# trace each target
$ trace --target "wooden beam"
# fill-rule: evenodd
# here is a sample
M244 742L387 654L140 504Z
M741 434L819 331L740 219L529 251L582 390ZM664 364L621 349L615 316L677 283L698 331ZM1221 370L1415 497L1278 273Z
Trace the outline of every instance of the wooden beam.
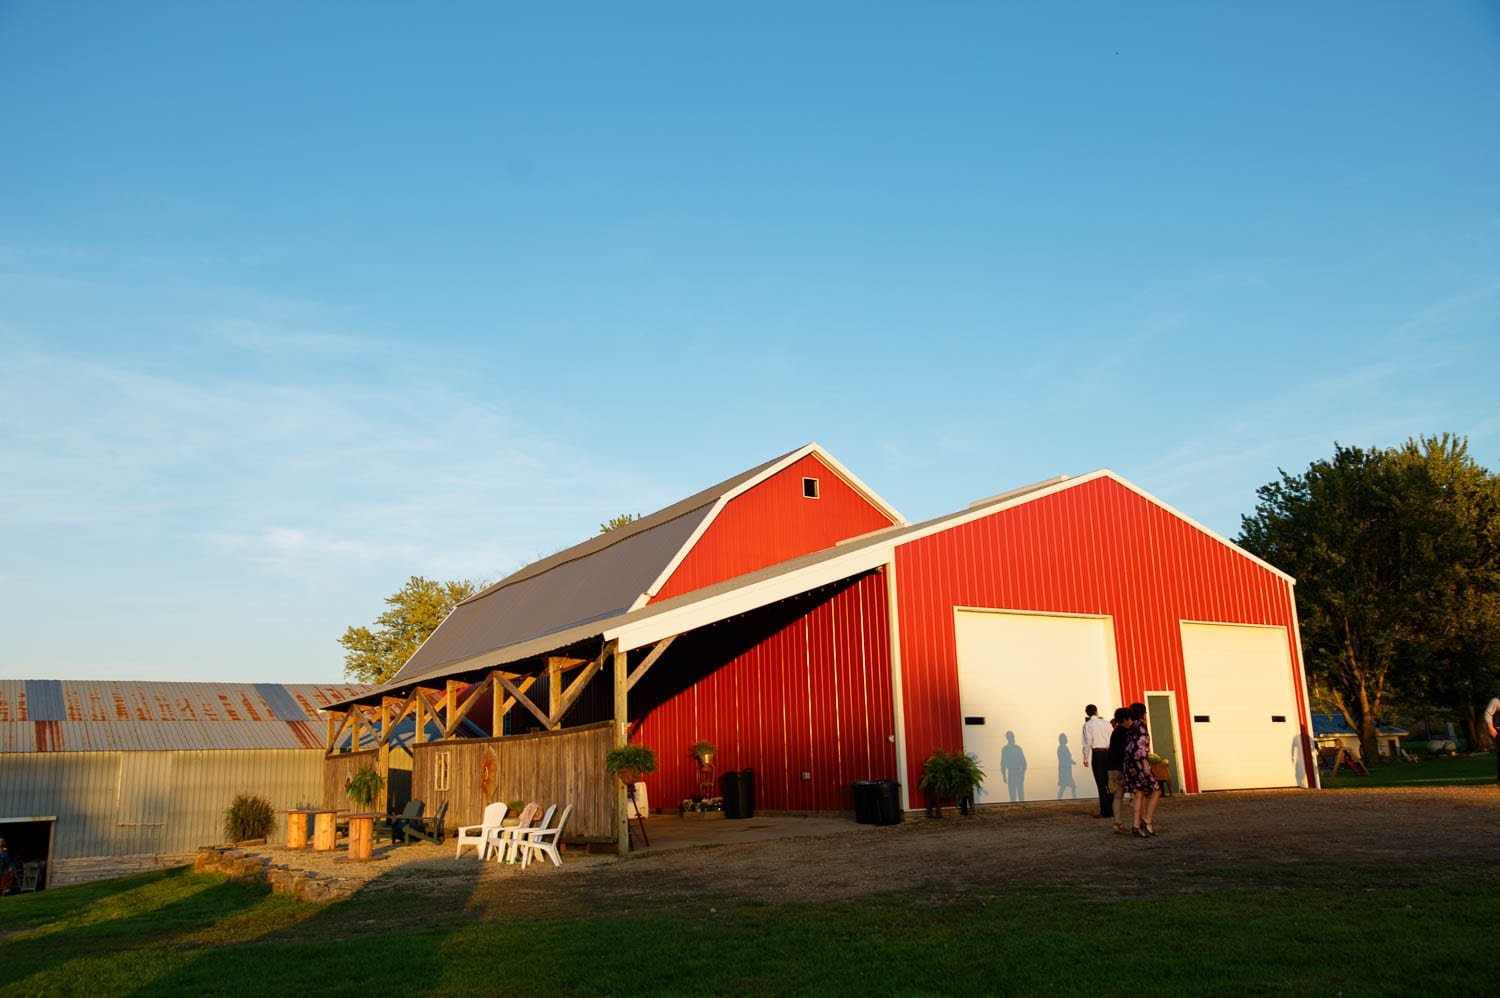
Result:
M388 697L383 699L383 709L394 705L398 705L382 731L380 738L380 744L387 743L393 731L415 707L417 702L417 694L415 689L403 699Z
M626 727L628 715L628 689L626 672L628 665L627 653L619 650L618 643L612 642L611 654L613 670L613 705L614 727L613 748L623 748L626 743ZM616 817L615 830L618 852L622 855L629 850L629 820L625 787L619 779L606 775L614 787Z
M516 686L510 679L503 675L497 673L497 678L501 684L514 699L534 714L544 727L550 728L550 718L544 713L526 696L524 691Z
M415 711L415 719L416 731L414 740L415 744L426 744L426 727L428 703L425 696L421 695L415 688L411 694Z
M527 693L538 680L536 674L519 677L520 681L515 687L522 693ZM500 714L501 720L517 704L517 700L507 694L503 699L500 708ZM502 674L497 671L492 674L497 688L497 692L503 691ZM504 678L515 678L506 674Z
M598 656L589 663L587 668L577 676L573 680L561 694L560 701L554 698L553 718L557 725L560 725L562 718L576 701L588 684L601 670L605 661L613 654L614 641L605 642Z
M667 650L675 639L676 635L672 635L658 642L646 657L630 674L627 681L627 690L632 689L652 665L656 663Z
M458 726L463 720L486 691L487 682L482 681L472 684L470 695L464 703L455 711L449 723L444 730L444 738L452 737Z
M338 738L342 736L344 729L349 724L352 711L330 711L328 723L328 739L325 753L325 757L333 755ZM334 719L336 717L340 718L336 726Z
M560 660L555 658L547 658L547 695L548 719L547 726L549 730L555 730L559 725L559 707L561 703L561 689L562 669Z
M506 710L502 708L503 694L503 689L498 680L498 672L491 672L488 678L491 689L492 701L492 714L491 737L502 737L503 721Z
M454 720L458 706L458 691L463 684L458 681L450 679L446 681L445 687L444 706L442 725L445 734L457 725Z

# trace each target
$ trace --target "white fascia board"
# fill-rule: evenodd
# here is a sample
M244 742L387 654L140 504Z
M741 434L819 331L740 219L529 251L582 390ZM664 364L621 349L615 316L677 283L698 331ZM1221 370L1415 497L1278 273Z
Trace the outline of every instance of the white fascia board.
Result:
M815 442L803 449L809 453L813 453L839 477L873 504L892 521L893 525L901 526L909 523L903 515L834 457L820 445Z
M655 579L632 603L627 612L632 612L645 606L656 594L682 563L720 513L730 497L726 494L715 501L712 509L699 523Z
M703 519L658 576L633 603L629 610L637 610L648 604L671 577L730 501L758 486L809 455L815 456L832 472L874 505L898 526L908 523L904 516L815 442L810 442L718 498L711 512Z
M1221 544L1240 556L1250 560L1279 577L1295 585L1296 579L1286 572L1277 568L1161 500L1120 476L1106 469L1101 472L1127 488Z
M699 600L633 621L622 621L617 626L604 628L604 640L618 640L621 651L628 651L774 603L886 564L891 558L891 544L876 544L793 571Z
M994 514L1018 507L1101 478L1107 478L1119 484L1244 558L1248 559L1277 576L1295 584L1295 578L1240 547L1109 469L1099 469L1083 475L1059 480L1055 483L1007 500L996 501L991 505L971 508L960 515L938 520L925 527L901 534L895 542L900 545L957 527Z

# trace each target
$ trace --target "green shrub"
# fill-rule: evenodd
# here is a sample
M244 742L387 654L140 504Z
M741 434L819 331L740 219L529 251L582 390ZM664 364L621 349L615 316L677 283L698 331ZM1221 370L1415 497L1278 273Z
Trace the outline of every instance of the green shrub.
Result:
M275 813L269 801L256 795L243 793L236 796L224 814L223 831L226 839L229 843L268 838L275 824Z

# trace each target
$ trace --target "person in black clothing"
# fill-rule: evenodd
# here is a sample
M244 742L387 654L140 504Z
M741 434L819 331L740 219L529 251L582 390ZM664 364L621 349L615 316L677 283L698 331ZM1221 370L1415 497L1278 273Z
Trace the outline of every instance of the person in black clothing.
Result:
M1130 835L1130 830L1121 823L1123 811L1124 777L1123 773L1125 750L1128 734L1129 711L1124 707L1116 709L1111 723L1113 728L1110 737L1107 751L1108 789L1113 801L1112 813L1114 818L1113 830L1115 834Z

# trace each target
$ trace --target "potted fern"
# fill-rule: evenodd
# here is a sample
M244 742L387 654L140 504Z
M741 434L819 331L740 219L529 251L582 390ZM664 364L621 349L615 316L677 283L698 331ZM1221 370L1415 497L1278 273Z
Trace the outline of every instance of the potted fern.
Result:
M712 743L706 740L700 740L691 748L691 753L698 761L701 767L706 767L710 765L716 748Z
M629 744L611 751L606 756L605 763L608 771L619 778L629 788L643 776L652 773L656 768L656 758L653 751L641 745Z
M356 772L345 787L345 793L351 800L368 812L374 805L384 788L385 782L377 770L366 765Z
M955 803L963 815L973 815L973 791L982 785L985 775L973 753L953 752L937 749L925 761L919 786L928 799L927 812L929 817L941 817L942 804L948 800Z

